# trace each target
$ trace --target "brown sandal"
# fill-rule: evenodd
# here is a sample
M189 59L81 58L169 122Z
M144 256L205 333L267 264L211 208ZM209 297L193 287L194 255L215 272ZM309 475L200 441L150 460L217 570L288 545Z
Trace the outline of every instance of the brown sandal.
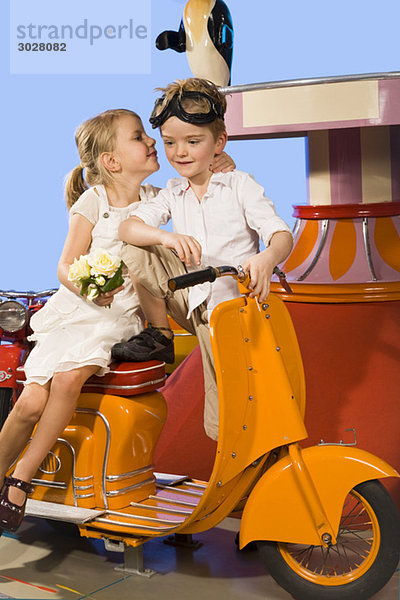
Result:
M16 531L20 525L23 519L28 495L33 492L34 488L31 484L22 480L12 477L6 477L0 497L0 528L7 531ZM22 490L27 495L22 505L17 505L11 502L8 497L9 487L15 487Z

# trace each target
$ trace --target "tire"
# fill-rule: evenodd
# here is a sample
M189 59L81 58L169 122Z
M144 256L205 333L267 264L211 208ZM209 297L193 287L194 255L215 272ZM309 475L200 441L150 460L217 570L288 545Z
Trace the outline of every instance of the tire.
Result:
M257 542L258 551L263 564L274 579L297 600L367 600L387 583L397 568L400 551L400 521L397 509L385 487L378 480L372 480L360 484L351 490L344 503L336 545L329 548L324 547L261 541Z
M0 429L1 429L8 415L12 408L13 404L13 388L0 388Z

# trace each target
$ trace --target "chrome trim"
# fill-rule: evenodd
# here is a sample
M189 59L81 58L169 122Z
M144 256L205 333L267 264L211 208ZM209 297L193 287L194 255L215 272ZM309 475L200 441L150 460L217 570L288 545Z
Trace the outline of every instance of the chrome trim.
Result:
M131 374L140 373L160 368L164 366L165 366L165 362L160 361L160 364L145 368L137 370L127 371L117 371L111 370L107 373L116 374L123 374L123 375L127 374Z
M196 508L198 504L196 503L187 502L182 500L176 500L156 495L151 495L150 494L149 499L160 501L160 502L174 504L174 505L186 507L187 506Z
M32 299L41 298L47 296L52 295L58 291L58 289L54 288L52 289L46 290L39 292L25 292L11 291L13 290L8 291L0 290L0 296L11 298L21 298Z
M188 490L183 490L180 488L175 488L172 486L165 485L161 484L157 484L156 487L160 489L168 490L168 491L182 494L191 496L195 496L201 498L203 494L201 492L197 492Z
M75 496L80 499L91 498L89 497L93 497L96 495L93 493L89 494L79 495Z
M301 219L297 218L294 225L292 232L293 239L294 237L295 239L298 234L301 224Z
M69 485L65 482L56 482L40 479L32 479L32 483L36 486L40 486L53 488L58 489L67 489Z
M79 486L81 485L77 486L76 487L77 491L80 491L90 489L94 487L93 484L89 484L91 485Z
M369 227L368 218L364 216L363 221L363 235L364 247L367 261L371 277L373 281L377 281L378 279L376 275L372 259L369 232Z
M53 452L49 451L44 459L38 469L43 473L48 474L56 474L61 468L61 461L59 457ZM53 470L47 470L41 465L43 465L49 469Z
M144 486L149 484L155 482L155 477L150 478L136 484L117 490L113 490L108 492L106 492L107 497L114 497L122 495L129 492L130 491L135 489L139 489Z
M152 471L154 467L153 463L150 465L134 471L117 475L109 475L106 477L106 481L111 482L127 479L136 475L139 475L144 473L148 471Z
M316 265L320 256L325 245L326 240L329 227L329 220L325 218L322 222L322 232L319 244L316 252L312 261L309 266L304 273L297 278L297 281L303 281L312 271Z
M93 479L93 475L88 475L90 476L82 477L75 477L75 481L87 481L91 479Z
M195 335L188 332L186 333L175 333L174 331L174 337L185 337L189 336L196 337Z
M160 379L145 382L140 384L120 386L100 383L85 383L84 386L86 388L94 388L92 387L101 388L105 388L119 390L140 389L147 386L151 385L155 385L165 381L166 377L165 376Z
M177 521L166 519L160 519L153 517L148 517L141 515L122 513L124 512L113 511L109 510L111 511L107 511L106 517L109 515L121 516L126 518L133 519L142 520L151 522L169 524L179 524L183 523L185 519L181 521Z
M63 443L70 449L72 456L72 486L74 499L74 503L76 507L78 506L76 494L75 483L75 473L76 459L76 455L74 447L66 440L62 438L58 438L57 442L62 443Z
M107 419L101 412L94 409L86 408L81 408L77 407L75 410L76 413L84 413L99 416L102 420L106 429L106 447L104 455L102 471L102 494L104 506L107 510L108 504L106 486L106 471L108 460L110 448L111 436L111 430L110 425Z
M237 85L235 86L220 87L219 89L222 93L227 94L261 90L269 89L304 86L307 85L314 85L332 83L350 82L359 81L379 79L392 79L400 77L400 72L394 72L385 72L336 76L324 77L305 78L258 83Z
M117 526L143 530L157 532L167 531L175 528L181 525L181 523L175 523L174 526L168 527L155 527L144 525L132 524L113 520L99 517L101 518L97 518L90 522L90 525L101 523L112 525L117 525Z
M191 487L198 488L205 490L207 488L207 484L202 484L189 481L190 482L184 481L183 484Z
M145 505L140 503L132 502L129 505L135 508L146 509L164 513L182 515L186 516L190 516L191 515L193 511L186 511L169 508L164 508L156 506L150 505Z

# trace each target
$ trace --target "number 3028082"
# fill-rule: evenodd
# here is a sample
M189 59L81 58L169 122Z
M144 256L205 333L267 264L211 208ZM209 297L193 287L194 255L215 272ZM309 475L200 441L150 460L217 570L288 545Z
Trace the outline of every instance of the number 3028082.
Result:
M32 43L29 42L25 43L18 43L18 51L26 51L41 52L48 51L46 52L57 51L63 52L67 51L67 46L65 42L61 43L36 43L38 42Z

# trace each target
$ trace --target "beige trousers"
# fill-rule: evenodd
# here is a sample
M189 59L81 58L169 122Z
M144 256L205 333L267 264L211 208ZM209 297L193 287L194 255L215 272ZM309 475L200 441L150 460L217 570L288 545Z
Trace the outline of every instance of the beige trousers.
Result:
M178 290L173 293L168 289L168 279L186 273L184 265L176 254L171 250L159 245L144 247L139 247L128 245L124 245L121 256L124 262L135 279L155 297L165 299L168 314L183 328L197 336L201 350L204 375L205 398L204 417L204 427L208 436L214 440L218 439L218 397L214 364L211 347L207 309L205 303L196 308L188 319L188 289Z

